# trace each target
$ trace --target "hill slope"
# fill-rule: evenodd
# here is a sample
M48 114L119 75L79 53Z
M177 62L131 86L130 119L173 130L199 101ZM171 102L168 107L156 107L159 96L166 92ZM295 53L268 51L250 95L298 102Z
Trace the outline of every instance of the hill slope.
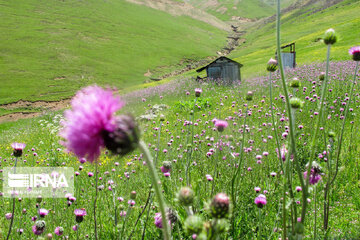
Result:
M296 42L296 52L297 64L305 64L318 61L324 61L326 50L321 40L325 31L330 28L334 28L338 34L339 40L332 48L331 60L344 60L349 59L348 50L351 46L358 45L360 42L359 28L360 30L360 19L359 15L360 7L360 2L356 0L346 0L329 7L326 6L326 1L312 1L315 4L310 4L299 9L288 11L282 18L282 41L283 45L293 42ZM258 24L258 26L248 30L244 37L246 42L240 46L229 56L245 65L242 69L243 76L248 77L265 74L265 65L270 57L274 57L276 36L275 35L275 22L269 22L263 21ZM318 3L323 2L323 4Z
M72 96L75 91L81 87L96 82L102 85L108 84L120 88L140 84L150 76L148 70L164 66L164 71L168 70L167 66L179 64L182 60L184 65L189 61L202 59L212 55L220 48L225 45L227 32L200 21L184 16L173 16L167 13L121 0L98 1L94 0L82 1L63 1L21 0L7 1L1 0L0 27L0 67L0 104L20 100L36 100L40 99L51 100Z

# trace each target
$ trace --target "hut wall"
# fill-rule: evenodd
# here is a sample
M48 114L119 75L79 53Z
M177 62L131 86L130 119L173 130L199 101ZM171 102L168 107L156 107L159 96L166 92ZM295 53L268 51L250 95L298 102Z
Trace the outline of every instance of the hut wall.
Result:
M286 67L290 68L294 68L295 66L295 53L281 53L283 62L283 67L286 68Z
M207 71L208 77L209 78L215 80L221 79L224 85L225 84L231 84L235 81L241 80L240 79L240 73L239 68L237 64L230 62L226 62L228 63L221 62L223 63L215 63L208 67Z

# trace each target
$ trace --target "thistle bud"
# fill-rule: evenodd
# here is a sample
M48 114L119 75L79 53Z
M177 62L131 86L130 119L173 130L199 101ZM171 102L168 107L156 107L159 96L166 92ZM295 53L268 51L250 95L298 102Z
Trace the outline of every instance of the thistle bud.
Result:
M160 116L160 121L163 121L161 122L165 121L165 117L162 113Z
M183 187L179 192L177 197L180 204L184 206L189 206L193 203L194 199L194 193L192 189L188 187Z
M139 131L133 117L129 115L122 115L117 117L116 118L115 123L116 127L113 132L108 132L106 131L103 133L104 143L107 149L108 149L113 153L122 156L132 151L137 147L139 140Z
M41 203L42 201L42 196L38 195L40 196L37 196L36 201L37 203Z
M137 195L136 191L131 191L130 195L130 199L135 200L136 199L136 195Z
M302 107L303 106L303 102L298 98L294 97L290 99L290 104L293 109L297 109Z
M170 208L168 208L166 214L168 220L169 220L171 224L176 223L178 219L178 215L177 215L176 211L175 211Z
M246 100L249 101L251 101L253 99L253 95L254 95L252 91L248 91L246 96Z
M360 46L356 46L351 48L350 47L349 54L352 55L353 60L356 61L360 61Z
M295 77L290 81L289 86L293 88L298 88L302 85L301 84L298 78Z
M321 72L319 76L319 80L322 81L324 81L325 77L325 72Z
M329 131L328 133L328 137L331 138L335 138L336 134L334 131Z
M210 205L210 215L215 218L219 219L221 218L225 218L229 215L230 209L230 201L229 197L226 194L222 193L218 193L213 199Z
M201 217L197 215L190 215L185 221L185 230L188 235L198 234L202 232L203 228L203 221Z
M328 29L325 33L324 39L324 43L327 45L331 45L336 43L337 39L336 33L335 33L334 29Z
M195 95L196 97L200 97L202 92L202 89L198 88L195 88Z
M268 61L267 66L267 71L271 72L275 72L277 69L277 64L278 64L277 60L276 60L272 58Z
M36 225L35 223L36 229L40 231L45 229L46 225L45 221L41 220L37 221L36 220Z

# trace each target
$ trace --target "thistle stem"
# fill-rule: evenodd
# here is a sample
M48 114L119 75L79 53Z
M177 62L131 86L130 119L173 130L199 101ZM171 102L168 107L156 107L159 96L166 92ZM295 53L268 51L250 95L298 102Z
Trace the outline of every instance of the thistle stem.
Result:
M10 224L9 229L6 240L8 240L10 236L11 232L14 219L15 207L15 195L12 195L13 200L12 205L12 211L11 220ZM14 173L15 174L16 172L17 158L15 158ZM15 189L14 190L15 192Z
M324 82L322 88L321 96L320 100L320 104L318 108L319 110L319 116L314 127L315 131L314 135L313 136L310 149L311 149L310 156L310 158L307 171L307 175L310 179L310 174L312 166L312 162L311 160L313 157L315 153L315 145L317 138L317 134L318 136L320 122L322 118L323 112L324 101L326 96L326 89L328 82L329 67L330 57L331 44L327 44L327 53L326 70ZM309 180L307 180L305 185L303 193L302 204L301 223L305 222L307 203L308 190L309 184Z
M166 207L165 203L164 198L161 191L159 186L161 183L160 181L154 165L153 162L152 157L146 145L143 141L139 141L139 146L140 150L144 153L144 157L146 162L149 169L150 176L158 199L162 218L163 232L164 238L165 240L169 240L171 239L170 228L166 215L165 207Z
M98 186L97 188L98 182L98 166L97 168L98 164L96 160L95 163L95 191L96 189L95 193L94 204L93 208L94 218L94 224L95 238L96 240L98 239L97 236L97 228L96 211L96 205L98 193Z

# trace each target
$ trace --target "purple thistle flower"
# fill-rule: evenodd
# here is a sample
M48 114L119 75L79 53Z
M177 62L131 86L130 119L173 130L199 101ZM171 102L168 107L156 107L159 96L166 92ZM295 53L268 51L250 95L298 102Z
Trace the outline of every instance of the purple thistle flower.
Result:
M49 211L45 209L41 208L40 210L39 208L39 213L40 217L44 217L48 215Z
M87 87L78 92L71 102L72 106L72 110L66 110L65 115L66 120L62 124L64 127L60 134L66 141L62 143L67 149L67 150L72 152L79 158L85 158L90 162L92 162L99 157L101 148L105 147L103 136L104 132L112 132L116 129L115 122L114 113L121 108L124 104L119 97L114 96L112 91L103 89L95 85Z
M228 126L228 125L227 121L220 120L216 120L215 125L215 126L219 132L223 132L225 128L229 127Z
M196 97L200 97L201 93L202 93L202 89L200 88L195 88L195 95Z
M255 201L254 201L256 205L260 208L264 208L262 207L267 204L266 196L262 194L259 195L259 196L255 198Z
M63 228L58 226L57 228L56 226L54 233L59 236L63 235L64 229Z
M11 144L11 146L13 149L13 154L15 157L19 157L22 156L23 149L26 147L26 144L22 143L19 143L15 142Z
M360 61L360 46L356 46L349 49L349 54L352 55L354 61Z

